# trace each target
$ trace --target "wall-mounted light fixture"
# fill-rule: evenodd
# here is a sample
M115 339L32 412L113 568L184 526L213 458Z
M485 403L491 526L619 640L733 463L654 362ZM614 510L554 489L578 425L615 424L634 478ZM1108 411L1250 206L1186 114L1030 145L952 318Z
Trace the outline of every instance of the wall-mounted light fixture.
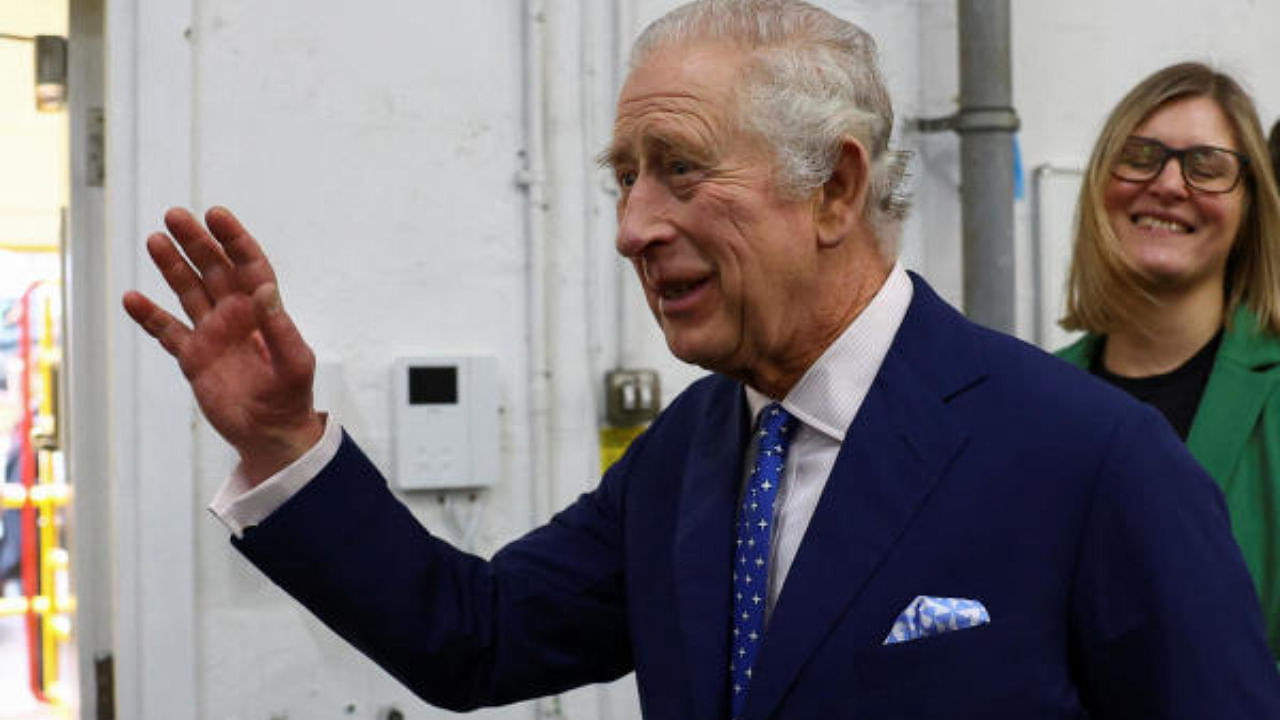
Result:
M33 44L35 51L35 99L37 112L57 112L65 109L67 96L67 38L60 36L48 35L26 36L0 32L0 40L7 40Z
M52 35L37 35L35 39L36 60L35 69L35 83L36 109L41 112L53 112L65 110L67 97L67 41L64 37Z

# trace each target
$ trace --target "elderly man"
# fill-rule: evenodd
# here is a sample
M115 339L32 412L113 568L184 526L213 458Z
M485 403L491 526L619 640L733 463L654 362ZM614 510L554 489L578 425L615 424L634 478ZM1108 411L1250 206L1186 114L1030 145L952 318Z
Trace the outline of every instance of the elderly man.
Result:
M177 358L210 422L241 453L240 469L213 503L249 559L337 631L431 703L457 709L505 703L636 672L644 717L677 720L735 718L1280 718L1280 683L1263 639L1259 609L1217 491L1157 414L1027 346L970 324L894 261L901 161L887 146L893 119L869 35L799 0L702 0L662 17L641 36L619 101L613 141L603 156L620 184L618 250L632 262L673 354L714 372L677 397L593 491L486 562L433 538L389 492L378 472L335 424L311 408L312 354L282 308L270 266L252 237L222 208L207 213L208 233L183 210L165 216L172 237L154 235L147 246L194 325L190 329L135 292L124 297L128 313Z

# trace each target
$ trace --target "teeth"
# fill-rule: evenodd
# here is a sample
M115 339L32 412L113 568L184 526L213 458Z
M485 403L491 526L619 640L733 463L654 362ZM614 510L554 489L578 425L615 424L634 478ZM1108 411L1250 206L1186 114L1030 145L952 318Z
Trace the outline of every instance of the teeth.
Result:
M1136 218L1135 223L1138 227L1167 230L1171 232L1184 233L1190 232L1190 228L1180 223L1144 215Z
M699 284L695 282L693 283L685 283L669 285L664 286L661 291L661 295L664 299L673 300L683 296Z

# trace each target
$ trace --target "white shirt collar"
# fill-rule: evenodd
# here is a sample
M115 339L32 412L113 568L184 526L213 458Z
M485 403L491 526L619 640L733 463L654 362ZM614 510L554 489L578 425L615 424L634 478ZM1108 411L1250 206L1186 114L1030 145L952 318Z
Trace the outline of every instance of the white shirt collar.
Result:
M810 367L782 401L782 406L803 423L839 442L843 442L845 434L867 394L909 307L913 294L913 284L900 262L896 262L882 286L867 306ZM762 408L774 400L750 387L744 387L752 419L756 417Z

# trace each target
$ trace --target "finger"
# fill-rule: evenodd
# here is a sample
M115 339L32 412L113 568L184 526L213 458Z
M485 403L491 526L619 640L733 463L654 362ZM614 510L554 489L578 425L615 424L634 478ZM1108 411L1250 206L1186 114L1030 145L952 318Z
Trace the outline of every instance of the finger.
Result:
M123 297L124 308L131 318L146 332L158 341L161 346L171 355L179 360L191 336L191 330L145 296L135 291L128 291Z
M168 230L201 275L206 291L214 302L225 296L234 290L234 282L231 276L232 263L221 247L190 212L182 208L172 208L165 213L164 221Z
M314 356L311 350L282 306L277 286L273 284L265 284L258 287L253 296L254 312L265 343L272 357L272 363L278 375L290 383L309 384L314 371Z
M232 212L225 207L215 206L206 213L206 224L233 263L237 285L244 292L254 294L261 285L268 284L276 284L276 278L273 268L258 242L243 226Z
M193 322L197 322L211 310L213 302L200 278L168 236L156 232L147 239L147 249L153 261L168 285L177 297L186 314Z

